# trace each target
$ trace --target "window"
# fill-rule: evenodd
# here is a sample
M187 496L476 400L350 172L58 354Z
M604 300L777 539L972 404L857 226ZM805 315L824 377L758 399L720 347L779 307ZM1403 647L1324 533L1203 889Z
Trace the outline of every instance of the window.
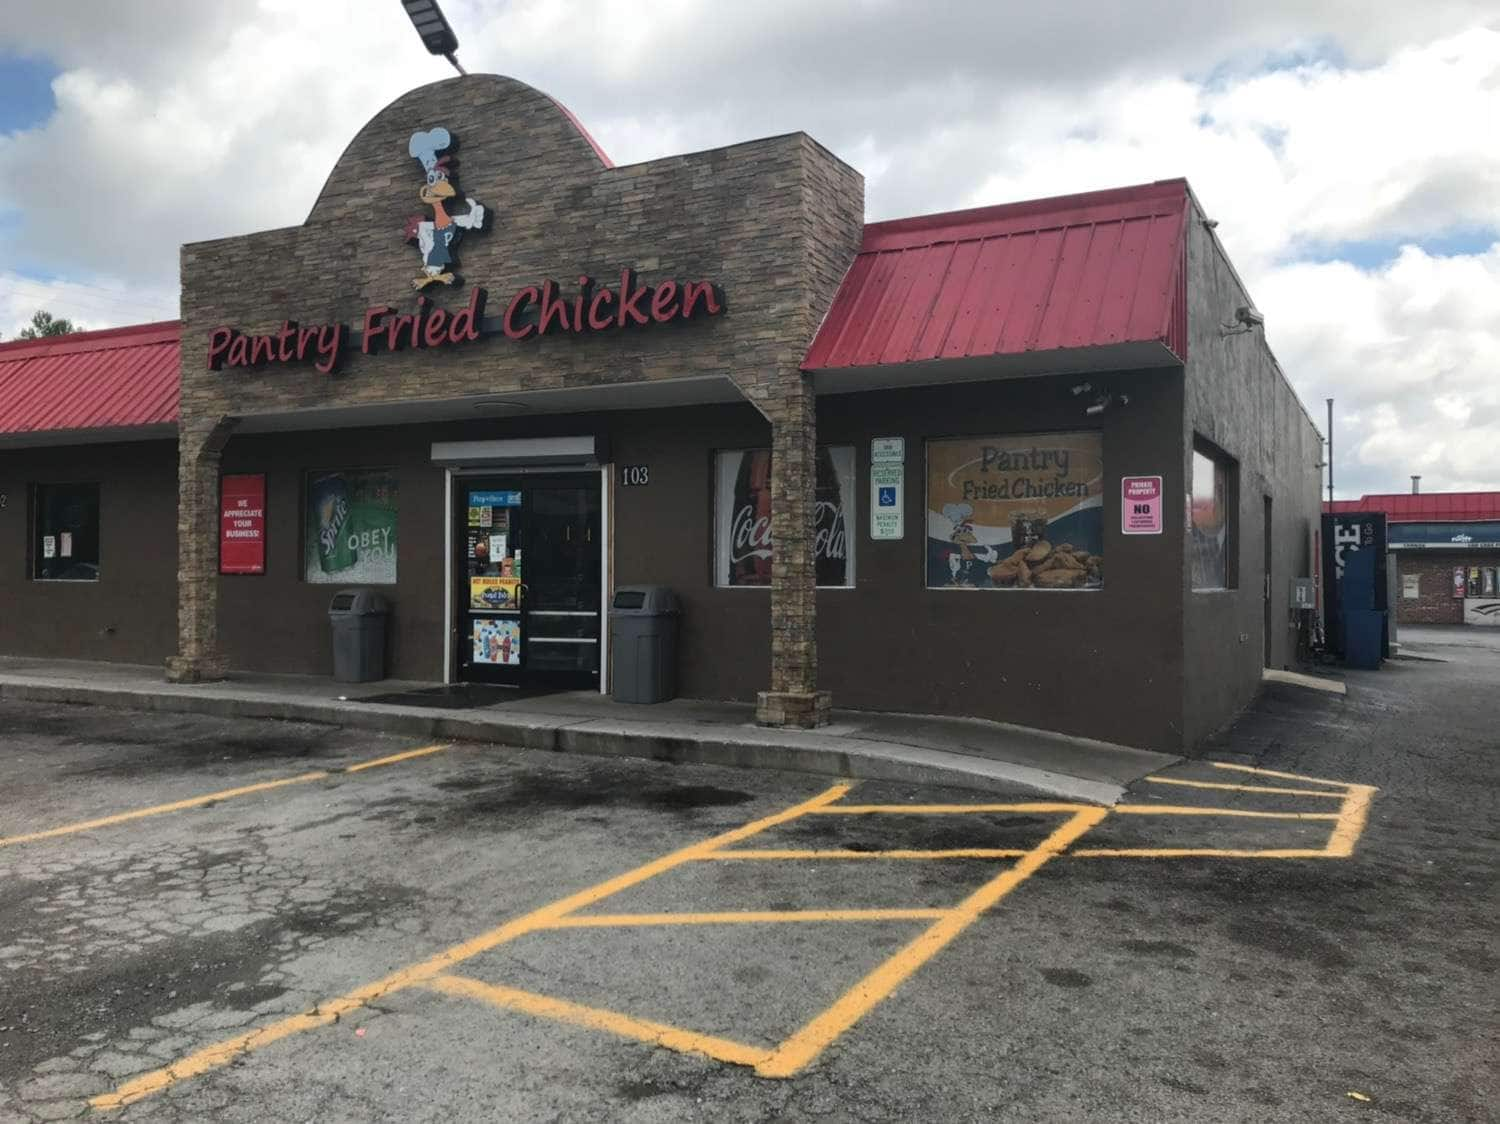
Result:
M33 576L35 580L98 581L100 574L100 517L99 484L37 484L34 493Z
M1102 436L1096 432L969 437L927 442L927 533L926 584L928 588L1083 590L1103 587L1103 479Z
M715 584L720 587L770 587L774 546L771 529L771 455L768 449L721 451L715 457ZM855 458L853 446L819 447L816 457L816 522L815 537L816 583L819 587L852 587L854 583L853 537Z
M307 582L325 584L395 584L397 575L398 521L398 488L395 470L358 470L308 473L304 509L304 577Z
M1234 588L1236 584L1235 547L1236 465L1231 459L1201 443L1195 443L1192 465L1192 484L1189 505L1189 546L1192 586L1196 591Z

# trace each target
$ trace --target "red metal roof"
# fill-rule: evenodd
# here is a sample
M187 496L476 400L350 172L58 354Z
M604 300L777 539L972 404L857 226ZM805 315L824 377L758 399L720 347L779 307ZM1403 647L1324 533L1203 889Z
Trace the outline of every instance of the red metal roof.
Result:
M1188 182L1178 179L1137 186L866 225L863 244L803 362L811 370L1017 354L1145 342L1161 342L1179 361L1186 358L1186 223L1189 207Z
M1324 501L1324 513L1385 512L1389 522L1399 523L1416 522L1470 522L1500 520L1500 492L1455 492L1451 493L1420 493L1370 494L1355 500Z
M30 340L0 342L0 436L171 425L178 421L180 364L179 349L181 330L177 320Z

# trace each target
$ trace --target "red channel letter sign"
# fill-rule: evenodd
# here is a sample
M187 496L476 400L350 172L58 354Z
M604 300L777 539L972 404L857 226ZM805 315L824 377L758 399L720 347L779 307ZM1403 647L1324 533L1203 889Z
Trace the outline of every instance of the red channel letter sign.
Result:
M1128 476L1122 478L1121 531L1125 534L1163 534L1163 489L1161 476Z
M265 508L266 478L264 474L225 475L221 479L221 519L220 574L263 574L265 570Z

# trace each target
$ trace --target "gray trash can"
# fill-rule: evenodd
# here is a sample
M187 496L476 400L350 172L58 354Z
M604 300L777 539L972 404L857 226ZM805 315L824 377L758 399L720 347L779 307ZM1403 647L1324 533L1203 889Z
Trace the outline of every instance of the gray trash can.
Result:
M384 679L385 636L388 608L385 598L371 590L347 589L334 594L328 612L332 630L334 677L337 682L364 682Z
M680 604L675 592L665 586L627 586L617 588L610 610L612 651L614 663L612 696L617 702L656 703L676 697L677 647Z

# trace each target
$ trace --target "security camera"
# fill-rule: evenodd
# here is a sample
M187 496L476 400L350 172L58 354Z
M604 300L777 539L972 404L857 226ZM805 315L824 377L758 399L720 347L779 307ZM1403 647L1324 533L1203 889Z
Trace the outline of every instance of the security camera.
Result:
M1264 315L1251 305L1237 307L1236 314L1236 321L1248 327L1256 327L1263 326L1265 321Z

